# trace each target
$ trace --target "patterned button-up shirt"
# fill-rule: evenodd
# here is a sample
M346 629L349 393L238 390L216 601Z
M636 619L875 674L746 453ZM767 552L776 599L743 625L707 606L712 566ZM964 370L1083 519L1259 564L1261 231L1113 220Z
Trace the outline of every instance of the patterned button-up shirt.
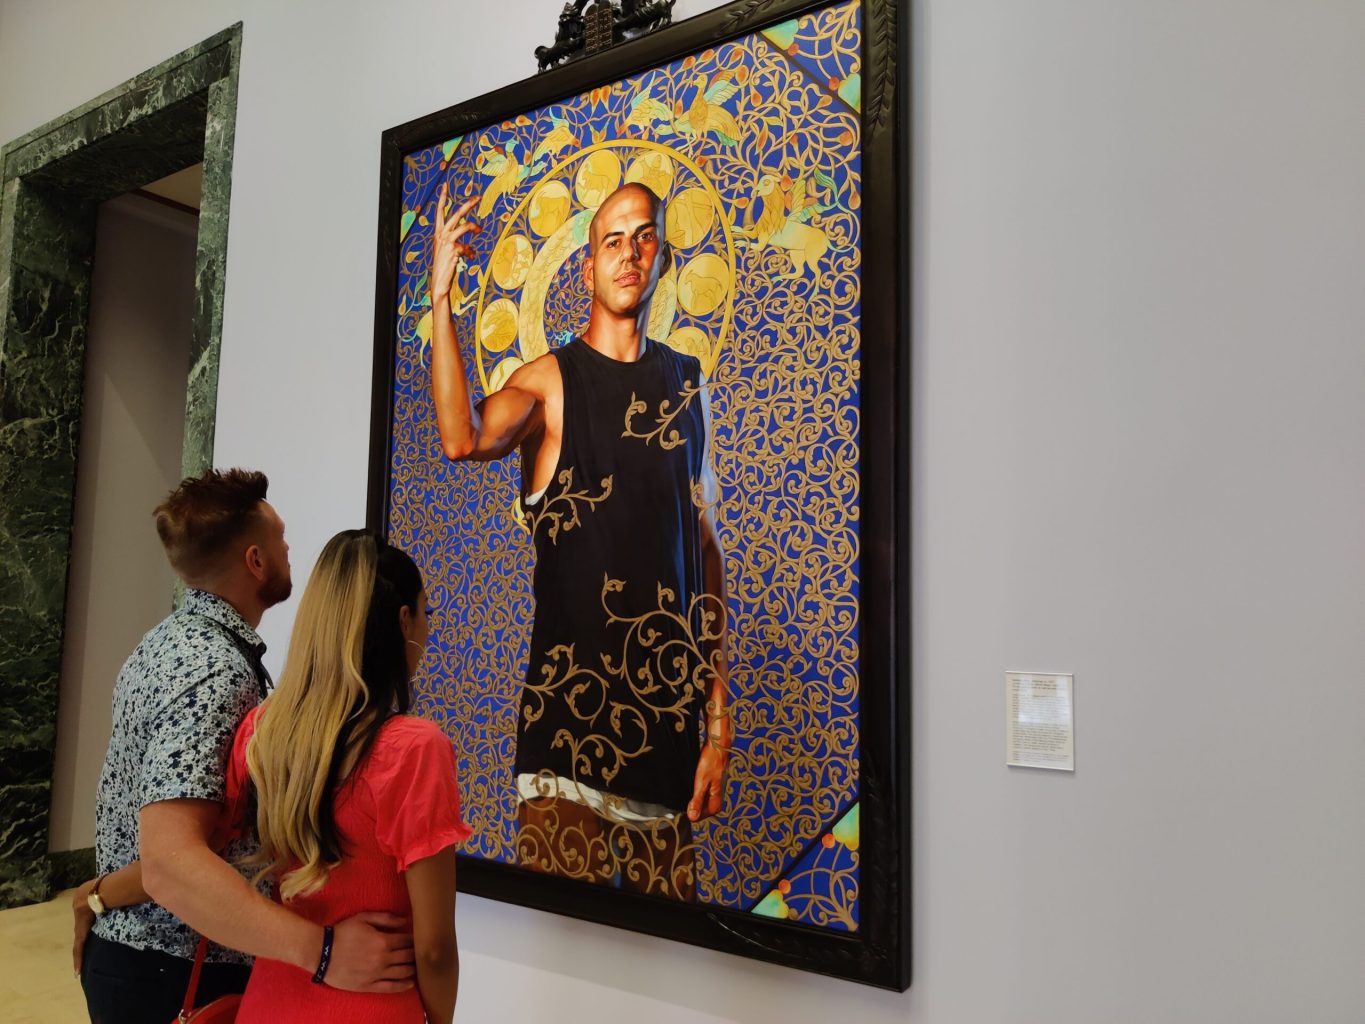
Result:
M114 692L112 733L101 777L96 808L96 857L100 874L116 870L139 858L139 812L144 805L171 799L224 800L226 764L238 724L261 699L261 687L254 664L266 647L256 631L221 597L190 589L179 609L147 633L121 669ZM199 935L160 906L149 902L111 910L98 918L93 931L102 938L139 949L155 950L192 959ZM210 944L208 961L250 964L248 956ZM249 839L231 846L224 854L230 860L255 851Z

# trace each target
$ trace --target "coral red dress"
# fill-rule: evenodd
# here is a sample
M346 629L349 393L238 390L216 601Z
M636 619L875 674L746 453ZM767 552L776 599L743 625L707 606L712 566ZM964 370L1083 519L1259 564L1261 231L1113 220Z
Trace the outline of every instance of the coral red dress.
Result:
M396 716L383 724L368 756L343 784L335 797L334 814L345 854L320 891L289 903L290 910L320 925L332 925L363 911L384 911L410 918L411 907L403 873L411 864L465 840L471 834L461 817L455 758L449 739L434 724L418 718ZM311 973L281 962L257 957L237 1018L238 1024L389 1022L422 1024L426 1016L417 989L391 994L353 993L311 983ZM232 821L241 821L247 804L246 744L254 731L258 708L250 713L237 732L229 768L226 811Z

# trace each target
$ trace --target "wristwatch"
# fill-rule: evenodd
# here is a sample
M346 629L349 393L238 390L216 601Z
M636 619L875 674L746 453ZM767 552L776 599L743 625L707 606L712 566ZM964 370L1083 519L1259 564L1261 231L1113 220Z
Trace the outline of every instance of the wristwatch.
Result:
M107 875L102 875L97 878L91 891L87 896L87 901L88 905L95 915L99 916L105 914L109 908L105 904L102 898L99 894L99 886Z

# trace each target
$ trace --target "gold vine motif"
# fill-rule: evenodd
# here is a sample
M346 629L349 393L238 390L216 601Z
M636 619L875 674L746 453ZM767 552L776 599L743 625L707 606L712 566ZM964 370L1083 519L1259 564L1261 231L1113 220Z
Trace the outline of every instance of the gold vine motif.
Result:
M627 762L650 751L649 736L660 722L677 733L698 726L695 703L717 672L722 621L711 594L700 594L689 601L685 611L679 608L677 595L669 588L657 586L658 607L635 617L616 614L609 605L609 595L622 593L626 582L605 576L600 598L608 626L625 625L618 655L602 652L600 667L580 664L573 644L559 644L549 650L539 678L526 681L521 713L527 724L541 719L551 699L566 709L590 731L556 730L552 744L569 750L575 780L600 775L603 782L611 783ZM619 686L623 683L630 696L628 701Z
M600 482L601 492L596 496L590 496L586 489L575 491L568 490L572 483L573 471L572 467L563 469L557 476L557 481L565 490L551 498L543 495L539 510L529 507L526 514L532 536L542 523L549 522L545 535L556 546L560 532L567 532L581 525L580 507L586 506L591 510L611 496L614 476L609 475ZM560 507L567 504L567 510Z
M697 383L684 381L676 407L671 399L663 399L654 420L656 426L654 430L642 433L635 429L633 423L635 416L648 412L648 404L632 393L626 412L622 437L643 440L647 444L657 438L662 449L670 450L686 443L686 437L681 436L678 429L669 429L679 416L683 414L697 397L715 393L724 388L743 388L746 381L732 375L724 378L718 377Z
M712 677L718 673L719 645L724 629L724 609L718 607L716 595L704 592L692 596L685 614L667 607L677 603L677 597L671 589L661 585L657 586L658 608L637 617L619 616L608 607L606 597L609 592L620 593L624 587L623 581L604 578L602 605L608 616L608 624L626 624L629 628L620 659L614 663L607 654L602 655L606 671L624 675L627 662L626 653L633 638L643 650L655 650L662 638L667 638L658 649L661 656L665 650L671 654L669 661L676 674L662 684L685 693L688 687L702 692ZM692 622L699 623L699 629L694 631ZM712 649L710 655L703 652L708 648ZM656 685L651 675L651 687Z
M702 388L687 381L683 386L681 399L676 407L670 411L671 399L662 400L655 422L658 426L652 431L641 433L634 429L632 422L636 415L648 411L648 405L633 392L626 413L622 437L644 440L648 444L657 437L662 450L670 450L680 446L687 441L676 429L668 429L676 418L686 410Z
M685 819L641 824L586 822L560 799L559 785L553 776L540 775L534 782L542 796L527 802L535 820L522 823L516 839L518 862L533 870L597 884L610 884L619 873L624 888L677 899L692 899L695 892L697 844Z

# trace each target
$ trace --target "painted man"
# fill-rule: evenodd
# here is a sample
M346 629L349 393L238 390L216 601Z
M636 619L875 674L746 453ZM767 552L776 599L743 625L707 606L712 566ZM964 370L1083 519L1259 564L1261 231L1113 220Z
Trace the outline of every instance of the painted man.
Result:
M715 482L709 463L709 420L699 361L646 337L651 298L671 259L660 198L642 184L626 184L605 199L591 221L581 278L592 299L585 334L516 369L502 387L475 405L453 327L449 294L458 258L472 254L461 238L478 228L466 219L475 199L444 217L449 195L444 185L437 204L431 275L433 392L443 451L451 460L494 460L520 453L522 499L536 552L533 586L536 609L520 709L515 767L519 800L519 857L528 867L691 900L696 892L690 825L720 811L731 733L726 697L727 649L723 556L713 517Z

